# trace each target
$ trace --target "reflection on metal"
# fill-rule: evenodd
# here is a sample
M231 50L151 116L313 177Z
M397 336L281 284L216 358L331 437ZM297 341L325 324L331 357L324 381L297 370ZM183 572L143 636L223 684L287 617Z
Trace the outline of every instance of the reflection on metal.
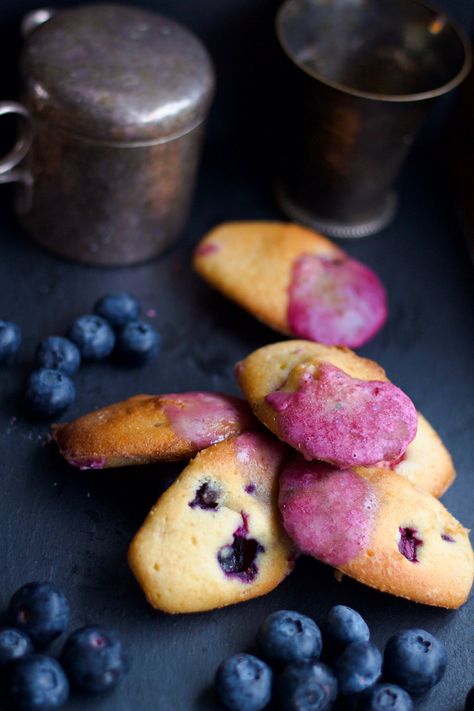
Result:
M292 217L337 237L366 235L380 230L395 215L393 184L418 128L433 100L458 85L466 76L471 65L471 54L468 40L448 19L418 0L368 0L356 3L350 0L329 3L325 0L287 0L277 13L276 28L279 42L287 57L287 98L281 110L284 115L284 135L281 142L282 166L279 199L282 210Z

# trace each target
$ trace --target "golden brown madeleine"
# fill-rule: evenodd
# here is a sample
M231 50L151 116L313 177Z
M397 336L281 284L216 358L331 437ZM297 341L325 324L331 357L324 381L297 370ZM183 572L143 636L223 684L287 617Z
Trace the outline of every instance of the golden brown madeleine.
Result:
M382 475L377 467L360 471L338 469L320 462L308 462L298 455L285 468L281 478L279 502L286 530L301 551L333 566L345 574L371 587L418 602L448 608L457 608L467 601L473 581L473 554L467 531L445 508L439 501L393 472L387 471Z
M392 470L423 490L436 497L441 497L453 482L456 474L452 459L447 449L434 429L422 414L418 412L418 427L416 436L400 459L393 462L381 462L376 465Z
M154 607L172 613L204 611L237 603L265 594L277 586L294 567L294 547L283 530L278 507L278 478L287 454L286 447L272 437L259 433L246 433L236 438L222 442L200 452L158 501L131 543L129 554L129 563L148 600Z
M215 443L257 427L257 423L246 403L238 398L218 393L189 392L157 396L138 395L129 399L97 410L66 424L60 424L53 427L53 434L61 453L70 464L82 469L96 469L177 460L194 456L198 451Z

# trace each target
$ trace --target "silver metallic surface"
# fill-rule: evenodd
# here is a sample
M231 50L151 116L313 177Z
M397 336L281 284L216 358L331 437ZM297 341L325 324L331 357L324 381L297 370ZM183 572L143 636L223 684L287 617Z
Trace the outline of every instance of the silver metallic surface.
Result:
M105 145L64 132L49 124L39 124L36 138L27 160L34 180L29 209L20 216L23 224L43 246L68 258L85 263L107 266L118 266L146 261L160 253L172 243L181 230L189 212L201 144L203 124L176 140L147 146ZM23 212L20 204L17 211Z
M80 6L59 11L46 23L37 28L28 38L22 57L22 68L29 104L38 118L54 122L58 127L96 140L119 141L152 141L185 132L201 122L206 115L213 89L213 72L207 52L199 40L181 25L159 15L134 7L106 4Z
M284 189L278 187L276 197L281 210L294 221L299 222L317 231L337 238L354 239L365 237L379 232L391 222L397 212L398 198L394 192L390 192L386 195L385 202L381 206L376 217L370 221L362 223L346 224L320 218L302 208L286 195Z
M109 4L81 6L46 14L38 11L23 24L26 41L22 58L24 113L31 115L35 128L33 144L21 166L29 181L18 192L17 209L26 228L45 247L67 258L91 264L115 266L140 262L156 256L176 239L187 217L192 197L205 120L214 89L214 73L207 51L196 37L176 23L153 13L127 6ZM21 146L14 148L18 156Z
M34 30L42 24L48 21L55 14L55 10L52 8L41 8L27 13L23 18L21 24L21 34L24 39Z
M12 114L18 116L19 120L19 128L17 141L7 155L0 160L0 184L9 183L14 182L18 184L17 193L17 205L22 204L25 210L28 208L31 191L32 180L30 172L25 167L23 163L32 145L34 132L33 125L30 115L26 108L21 104L11 101L0 102L0 117L6 115Z
M465 78L471 65L471 53L468 41L446 17L418 0L341 0L329 3L325 0L287 0L277 13L276 26L279 42L288 59L287 98L284 132L289 138L282 142L283 163L279 199L280 205L286 214L336 237L364 236L380 230L394 216L393 184L419 127L434 99L452 89Z

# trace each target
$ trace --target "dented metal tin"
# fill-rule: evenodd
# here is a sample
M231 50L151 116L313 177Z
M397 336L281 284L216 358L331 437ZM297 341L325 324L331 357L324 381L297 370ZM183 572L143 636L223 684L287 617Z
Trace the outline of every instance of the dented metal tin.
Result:
M23 24L26 40L22 56L23 100L33 123L33 141L22 167L28 178L20 188L17 205L23 222L36 240L49 249L67 258L98 265L124 265L147 260L159 254L177 237L188 215L200 152L204 123L214 90L214 73L210 58L201 42L184 27L162 16L134 7L110 4L81 6L56 12L43 10L26 17Z

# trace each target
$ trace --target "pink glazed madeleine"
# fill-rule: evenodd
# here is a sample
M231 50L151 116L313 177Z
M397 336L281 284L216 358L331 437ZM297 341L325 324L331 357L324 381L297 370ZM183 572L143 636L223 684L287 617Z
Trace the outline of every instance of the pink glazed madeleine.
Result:
M354 348L361 346L373 337L384 324L387 317L387 302L385 289L376 274L360 262L345 255L334 257L320 256L313 254L304 254L293 264L292 277L289 289L288 320L291 333L298 336L330 345L344 345Z
M457 608L467 600L473 582L473 556L467 530L450 514L438 500L389 470L383 474L376 468L355 471L336 468L320 462L307 462L298 455L285 468L280 479L279 505L285 529L300 551L334 567L368 586L422 603L449 608Z
M408 397L388 380L383 369L374 362L360 357L347 348L327 346L306 341L288 341L264 347L251 354L240 363L236 371L238 380L244 394L258 418L281 439L302 453L308 460L319 459L341 466L369 465L400 459L416 434L418 417L415 407Z
M363 400L372 387L380 388L380 384L387 384L388 380L384 370L375 362L361 357L344 347L331 347L309 341L295 340L278 343L263 347L252 353L236 366L236 377L245 396L258 418L278 437L284 438L279 426L279 414L274 406L283 407L291 398L298 390L301 379L313 382L316 388L321 387L310 374L317 372L321 364L331 365L335 369L333 375L339 370L348 376L349 393L359 380L363 383L377 382L379 385L369 385L369 389L355 388L362 390ZM392 470L434 496L441 496L455 479L455 470L449 453L437 433L425 418L418 412L416 437L408 444L405 452L390 460L377 460L377 466L384 470ZM304 431L309 425L294 407L296 427ZM353 433L346 431L346 455ZM387 434L382 433L383 448L390 443ZM380 446L377 442L372 451L374 458L379 454ZM352 401L346 411L349 416L354 413ZM303 451L307 442L299 442L296 448ZM369 422L367 432L372 431L375 423ZM335 418L340 411L334 406L332 413ZM351 456L348 463L352 467L354 462ZM366 446L370 452L372 443L368 442ZM319 435L311 430L310 437ZM369 400L369 408L376 405ZM357 428L360 434L359 422L355 422ZM413 413L409 405L406 412ZM273 406L267 399L270 394ZM321 413L327 415L331 413L325 413L322 406ZM330 376L328 384L334 380ZM329 447L330 442L322 444ZM412 413L410 419L412 427Z
M258 424L247 404L238 398L218 393L190 392L157 396L138 395L129 399L97 410L69 423L53 426L53 433L61 453L70 464L82 469L96 469L177 460L192 456L204 448L250 429L258 429Z
M295 390L286 391L285 386L267 395L266 402L276 411L276 419L280 438L301 452L307 460L317 459L341 466L376 464L382 460L390 462L399 459L415 436L417 427L417 412L411 400L398 388L389 382L353 378L329 363L323 361L316 369L311 365L300 369L299 381Z
M330 345L360 346L373 337L387 320L387 301L385 289L377 276L369 267L350 257L330 240L315 232L296 224L277 222L235 222L221 224L205 236L195 251L194 264L197 272L212 285L268 325L283 333L299 336Z

